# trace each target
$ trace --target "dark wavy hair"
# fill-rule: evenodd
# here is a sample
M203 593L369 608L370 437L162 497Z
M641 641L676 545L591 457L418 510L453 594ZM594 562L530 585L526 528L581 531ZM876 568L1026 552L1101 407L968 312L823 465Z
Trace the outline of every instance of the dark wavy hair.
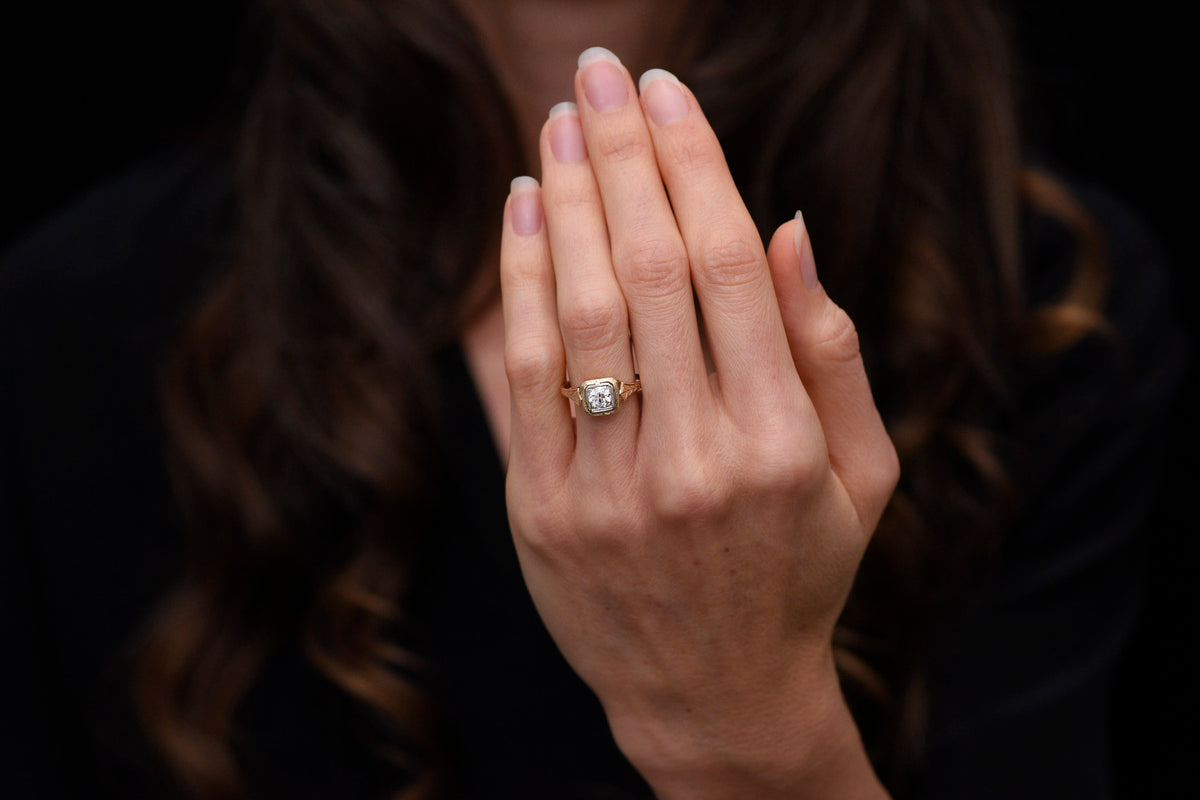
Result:
M391 634L412 621L408 593L423 531L419 508L432 409L409 387L433 380L430 358L498 295L480 267L495 244L508 179L525 171L514 118L476 36L450 2L431 0L281 0L264 4L260 57L235 152L238 223L234 260L195 309L162 373L162 396L175 486L190 532L185 573L150 622L134 675L134 694L146 733L186 792L201 798L245 796L233 747L235 711L273 647L299 640L316 668L402 732L413 775L438 774L434 715L420 677L435 668ZM845 690L881 777L897 792L920 764L924 711L922 647L929 610L1002 535L1012 507L1001 442L986 423L1004 397L1012 362L1026 353L1060 349L1097 325L1103 282L1097 239L1068 192L1020 166L1010 45L1002 16L985 0L774 0L748 4L704 0L668 65L692 87L718 133L745 199L764 233L803 208L827 291L856 319L876 397L901 458L904 477L867 554L835 641ZM1052 211L1090 243L1067 293L1051 308L1029 309L1023 297L1019 234L1022 207ZM423 778L410 789L416 795L435 786Z

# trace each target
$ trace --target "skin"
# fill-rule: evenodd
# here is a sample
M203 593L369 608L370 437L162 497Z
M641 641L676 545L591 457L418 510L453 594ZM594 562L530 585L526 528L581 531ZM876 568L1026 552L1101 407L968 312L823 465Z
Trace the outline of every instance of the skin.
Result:
M563 654L602 701L617 743L662 798L885 798L837 684L831 636L865 547L899 476L895 452L874 406L851 321L826 295L817 280L809 237L798 220L782 225L765 251L725 165L723 154L692 93L670 79L651 83L640 96L627 68L602 60L576 70L579 51L599 41L626 56L639 72L664 52L660 34L686 3L458 0L460 8L480 32L530 142L530 163L541 164L542 187L523 185L506 202L500 251L502 303L463 334L467 358L508 470L508 509L516 547L533 600ZM637 369L645 390L608 418L576 413L558 391L563 381L611 376L629 380ZM586 88L606 75L619 81L624 102L598 111ZM579 109L546 119L546 109L572 96ZM696 299L706 324L701 337Z
M511 408L507 498L513 537L531 595L562 653L603 702L616 742L662 798L884 798L838 687L830 639L864 550L899 476L896 455L872 400L853 325L817 283L807 232L786 222L765 251L693 94L668 76L637 90L625 67L602 58L575 72L576 111L561 112L543 124L539 140L543 187L523 185L506 202L501 250L505 364ZM562 378L633 377L635 355L644 391L609 418L573 413L558 391ZM702 342L693 292L706 323Z
M476 31L485 48L510 101L526 145L526 163L539 165L539 132L552 105L573 98L573 78L579 53L598 42L621 54L636 72L662 65L668 42L661 32L673 29L689 10L689 0L493 0L453 0ZM508 458L510 418L509 389L504 367L504 330L501 309L498 303L463 333L464 352L483 404L502 462ZM495 255L483 269L495 270Z

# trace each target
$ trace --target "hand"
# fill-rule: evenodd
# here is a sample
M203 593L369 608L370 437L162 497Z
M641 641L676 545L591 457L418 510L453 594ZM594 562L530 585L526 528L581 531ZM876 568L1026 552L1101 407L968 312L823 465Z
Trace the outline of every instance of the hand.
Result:
M513 415L507 493L510 522L526 582L542 617L565 657L602 701L617 743L662 797L877 796L881 794L838 688L830 639L866 545L898 478L897 458L873 402L851 322L818 285L806 232L799 220L781 226L766 253L694 95L665 72L647 73L640 99L627 72L610 54L588 52L574 82L579 109L558 107L541 132L543 186L518 180L506 206L501 261L507 360ZM565 373L573 384L597 377L634 378L635 360L644 388L609 417L574 413L559 391ZM702 343L693 290L706 325ZM706 369L705 344L716 372Z

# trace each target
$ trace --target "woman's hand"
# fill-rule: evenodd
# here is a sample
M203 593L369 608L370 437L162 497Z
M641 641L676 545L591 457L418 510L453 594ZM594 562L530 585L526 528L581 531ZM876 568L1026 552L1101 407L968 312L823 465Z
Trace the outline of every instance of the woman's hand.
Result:
M607 52L588 51L574 80L579 109L558 106L541 132L543 186L517 180L505 211L502 270L507 365L513 412L507 491L510 520L524 575L540 614L568 661L601 699L618 745L663 797L870 797L882 795L840 693L832 659L831 636L865 547L899 476L896 455L873 403L851 322L818 285L806 234L799 220L781 226L766 253L726 166L720 146L691 93L665 72L647 73L639 96L626 70ZM635 363L644 388L608 417L574 411L560 392L565 372L573 386L592 378L634 379ZM703 343L692 292L704 317Z

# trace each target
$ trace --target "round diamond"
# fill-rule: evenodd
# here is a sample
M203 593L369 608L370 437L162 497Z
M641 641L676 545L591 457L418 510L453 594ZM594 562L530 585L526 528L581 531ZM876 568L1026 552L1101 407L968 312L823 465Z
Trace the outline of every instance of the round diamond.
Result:
M582 386L585 411L592 415L600 415L612 413L617 407L617 394L615 382L609 379L601 379L587 382Z

